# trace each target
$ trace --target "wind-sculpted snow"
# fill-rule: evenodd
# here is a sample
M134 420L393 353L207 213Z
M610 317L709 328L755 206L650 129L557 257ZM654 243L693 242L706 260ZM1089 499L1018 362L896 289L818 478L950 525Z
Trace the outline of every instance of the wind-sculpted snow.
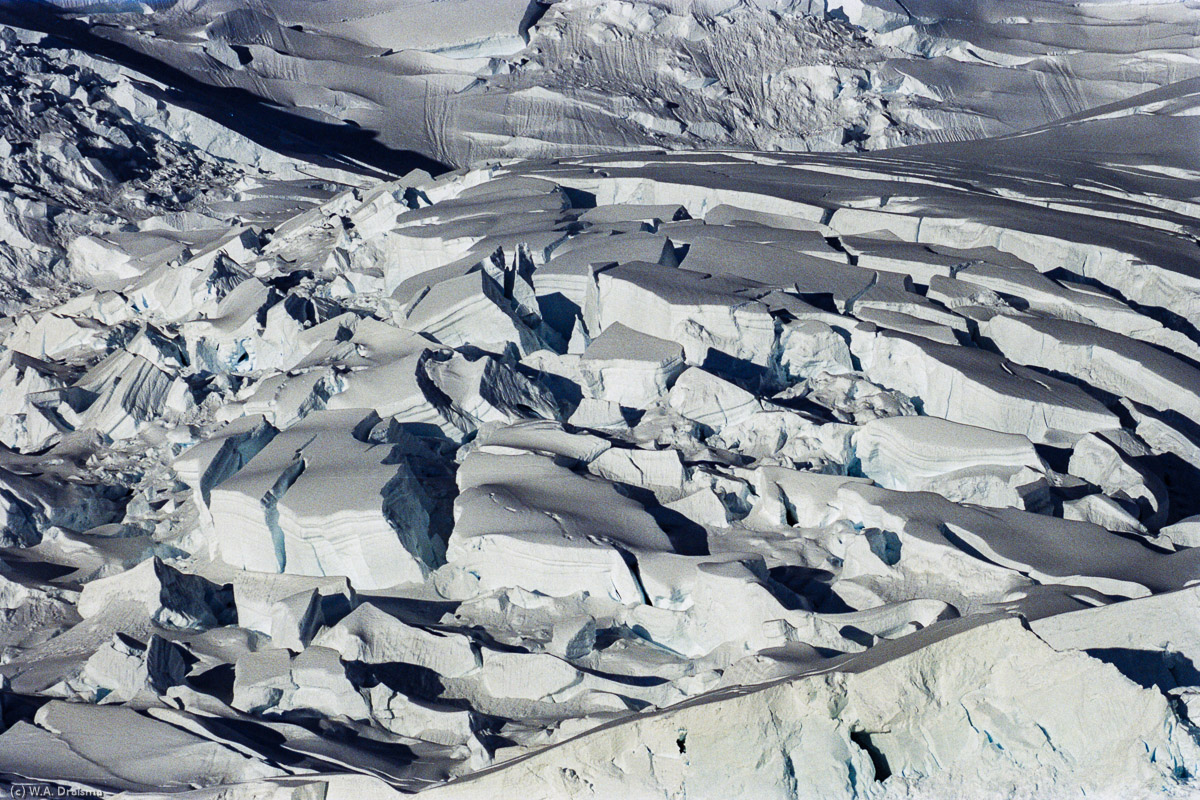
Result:
M0 321L0 596L4 717L0 771L17 777L140 794L190 791L192 797L392 796L426 789L432 797L1156 797L1189 791L1200 759L1194 723L1200 689L1194 584L1200 577L1200 309L1192 150L1147 150L1132 139L1155 128L1195 135L1188 82L1121 105L1011 137L866 154L632 153L557 158L343 187L274 178L217 159L240 187L165 222L139 208L122 227L80 230L59 245L73 285ZM78 187L79 199L138 185L135 179Z

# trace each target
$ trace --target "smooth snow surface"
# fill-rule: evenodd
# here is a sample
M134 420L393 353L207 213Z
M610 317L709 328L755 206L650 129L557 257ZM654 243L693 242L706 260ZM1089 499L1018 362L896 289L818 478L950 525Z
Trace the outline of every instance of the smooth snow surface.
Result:
M179 68L171 74L74 51L64 37L0 26L0 302L0 782L31 780L139 797L234 798L695 798L1162 798L1200 793L1200 331L1198 7L1193 3L771 2L405 2L183 0L157 9L60 2L90 16L87 31ZM239 87L330 126L329 153L314 163L274 149L162 80L187 73L217 87ZM349 119L385 147L473 167L380 179L331 132Z

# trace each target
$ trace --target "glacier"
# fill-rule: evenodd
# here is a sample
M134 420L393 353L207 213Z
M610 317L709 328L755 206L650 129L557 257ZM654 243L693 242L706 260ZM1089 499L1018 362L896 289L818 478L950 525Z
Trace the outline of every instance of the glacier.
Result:
M848 0L467 2L196 0L147 4L5 1L0 13L0 399L0 783L144 798L792 798L1184 798L1200 794L1200 623L1200 307L1197 4Z

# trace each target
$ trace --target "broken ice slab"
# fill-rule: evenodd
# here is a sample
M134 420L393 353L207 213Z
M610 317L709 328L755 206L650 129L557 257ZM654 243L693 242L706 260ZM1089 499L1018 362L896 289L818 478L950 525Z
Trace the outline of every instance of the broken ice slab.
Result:
M476 739L476 715L455 705L441 705L418 698L411 697L380 682L365 691L372 719L385 729L395 734L444 745L474 745L482 749Z
M441 619L444 624L471 625L498 632L498 641L503 644L520 645L533 652L546 651L573 661L587 657L594 651L598 626L607 625L617 607L611 600L578 594L567 598L555 598L513 587L466 600Z
M800 380L810 378L820 373L835 374L853 371L853 362L846 340L830 324L816 319L797 319L784 321L780 326L778 366L779 378L786 384L791 385Z
M952 277L955 271L965 263L970 263L970 259L952 252L944 253L925 245L904 241L887 231L880 231L861 235L845 235L837 238L840 243L860 267L907 275L920 284L929 285L934 276Z
M596 715L615 715L650 704L663 705L683 699L684 695L666 681L640 683L606 676L595 670L582 669L566 660L547 653L518 653L484 649L479 669L466 676L445 680L447 699L470 702L471 707L483 713L501 717L534 716L556 720L575 720Z
M913 399L902 392L887 389L865 378L861 372L834 369L820 371L808 376L803 383L776 396L782 403L790 397L801 397L829 410L837 419L861 425L875 419L899 416L912 416L918 414Z
M629 609L628 622L643 638L689 658L702 658L720 670L741 655L787 645L798 641L833 652L856 651L863 646L841 635L842 626L804 608L787 608L770 584L763 558L737 552L707 556L687 556L659 553L644 553L639 560L639 575L646 593L646 603ZM735 616L723 612L730 606L740 609Z
M822 260L848 264L846 255L831 243L832 231L803 219L762 212L752 212L730 206L722 206L709 211L703 220L683 220L666 223L658 229L678 245L686 245L685 252L690 254L690 246L706 239L736 247L740 244L765 245L805 256L796 260L797 265L820 266ZM754 252L751 248L746 254Z
M954 277L959 281L987 288L1010 299L1019 309L1039 312L1061 319L1092 324L1114 332L1151 342L1158 341L1165 344L1169 341L1186 349L1188 356L1195 351L1195 345L1187 346L1187 337L1173 336L1162 324L1098 289L1082 284L1061 283L1033 269L1008 268L988 263L974 263L956 272Z
M456 524L447 549L447 561L472 573L485 588L519 587L557 597L583 590L627 603L642 601L642 591L632 566L640 550L672 550L670 541L638 503L620 495L606 482L578 475L539 455L499 455L476 451L467 457L457 473L461 493L455 501ZM585 507L578 502L580 495L591 498Z
M1128 508L1117 501L1102 494L1090 494L1074 499L1064 500L1062 504L1062 518L1089 522L1114 532L1121 532L1145 535L1149 532L1146 528ZM1166 541L1160 537L1159 541L1168 546Z
M206 439L190 448L175 459L174 466L178 477L196 492L199 507L208 508L212 488L239 470L276 435L277 429L270 425L262 414L242 416L220 428Z
M696 367L690 367L676 379L667 397L667 402L671 408L683 417L699 424L706 430L719 433L727 426L744 422L763 409L763 405L754 395L738 386Z
M704 236L692 242L681 265L681 269L715 275L723 275L771 286L783 287L796 292L803 297L820 298L840 311L845 310L879 278L878 274L868 270L790 250L785 247L747 242L733 242Z
M591 269L611 264L638 261L672 267L679 265L676 251L671 241L662 236L647 234L625 234L617 236L593 233L574 237L556 247L552 258L533 273L532 280L540 313L548 324L564 338L569 338L584 309L589 287L593 282Z
M366 229L367 238L357 231L349 253L350 262L358 269L371 268L382 270L385 291L390 292L405 282L434 271L474 254L476 260L500 246L524 244L536 263L544 262L555 245L566 238L566 233L554 230L563 219L568 203L559 189L552 187L544 193L510 197L501 193L478 198L469 196L469 190L456 198L423 208L404 211L393 223L390 230L374 236Z
M260 342L260 316L263 310L269 307L273 298L267 286L254 279L246 279L218 302L205 318L184 322L180 327L182 335L187 342L189 354L194 362L206 366L210 372L249 372L278 365L278 356Z
M335 624L353 609L357 602L357 596L348 579L342 576L317 577L264 573L236 570L230 575L239 628L269 636L273 646L299 652L309 645L322 626Z
M416 333L368 318L355 321L353 335L346 341L354 347L354 359L362 362L361 368L338 376L339 391L325 403L330 410L359 408L374 409L380 417L394 416L398 421L420 425L443 427L449 434L456 430L433 406L426 394L424 362L432 357L450 357L451 351Z
M618 403L585 397L567 419L570 424L579 428L599 430L612 430L629 429L629 424Z
M72 690L79 691L81 700L106 704L123 703L148 704L171 687L184 683L189 667L183 649L157 635L152 635L147 643L143 644L130 637L117 634L89 658L81 676L70 683Z
M955 345L960 343L960 339L953 328L905 313L875 306L857 307L855 313L858 319L873 323L881 328L931 340L940 344ZM961 326L965 328L965 323Z
M612 448L612 444L599 436L586 433L568 432L562 424L555 421L538 419L521 421L510 424L488 423L481 427L469 450L460 451L464 457L475 450L496 454L518 454L528 452L557 457L582 465L594 463L596 459Z
M1031 622L1032 630L1051 646L1060 651L1083 651L1113 665L1132 681L1167 692L1183 687L1191 690L1187 711L1190 721L1196 722L1195 690L1200 687L1200 673L1196 670L1200 659L1200 622L1193 611L1200 591L1193 587L1173 592L1036 619Z
M268 648L244 655L235 664L232 706L239 710L259 715L283 715L293 711L337 719L366 720L371 716L365 699L347 678L345 668L336 650L312 645L295 655L284 649Z
M321 631L313 644L336 650L344 661L371 664L408 664L430 670L440 676L456 677L467 674L478 666L478 659L470 639L460 633L429 630L407 623L387 613L368 598L351 613L336 624Z
M965 335L968 331L968 324L965 320L918 292L910 278L886 273L875 273L876 278L870 287L853 299L851 306L852 313L859 317L865 311L886 312L903 315L937 325Z
M1169 539L1177 548L1194 547L1200 546L1200 516L1189 516L1159 530L1161 535Z
M467 180L454 180L455 176L445 176L436 182L446 191L430 206L423 206L404 213L400 222L402 226L426 226L441 227L444 223L469 220L481 220L489 224L497 224L499 220L516 220L523 223L526 217L535 217L540 214L561 212L570 208L570 201L563 189L554 182L537 176L489 175L487 180L479 180L483 175L465 176ZM432 190L433 196L438 194L438 190L426 185L425 190Z
M195 404L190 390L184 381L157 367L142 357L123 350L117 350L86 372L73 386L94 398L83 408L75 409L73 428L91 429L110 439L125 439L133 437L148 424L179 418Z
M1095 525L1010 509L992 509L956 504L930 493L893 491L867 484L863 478L809 473L772 467L755 470L757 501L745 525L769 530L785 524L810 531L840 560L840 582L853 584L836 590L848 596L867 586L871 594L851 599L851 605L935 596L968 613L1002 601L1007 594L1032 582L1085 588L1116 596L1135 597L1179 588L1196 579L1200 565L1189 551L1169 555L1132 537L1118 536Z
M63 480L52 473L47 474L22 468L19 464L13 463L0 468L0 547L31 547L37 545L50 527L57 526L72 530L84 530L117 521L123 514L122 492L77 480Z
M343 391L331 397L325 406L331 410L358 408L372 409L381 417L394 419L398 423L419 430L433 432L456 439L463 435L463 431L457 427L431 403L426 391L424 363L428 357L426 350L414 354L400 357L391 362L350 373L342 377ZM445 352L432 346L428 352Z
M862 474L886 488L907 491L933 491L951 500L1001 508L1008 507L1030 508L1045 504L1049 499L1045 475L1047 468L1027 438L951 422L934 417L902 416L870 421L854 435L854 449Z
M751 209L728 204L715 205L705 213L704 220L708 225L717 226L744 225L781 232L792 231L817 233L823 237L834 234L832 230L820 223L801 216L783 213L775 213L762 209Z
M143 321L137 328L132 337L125 341L122 348L127 352L140 356L166 372L185 370L190 364L190 359L186 349L186 342L180 337L173 336L157 326Z
M645 205L627 204L616 206L601 206L585 210L580 216L580 221L596 224L606 224L635 221L655 224L667 221L676 221L687 218L687 211L679 204L655 205Z
M164 320L175 321L191 318L199 311L206 312L204 316L212 316L217 310L220 303L242 283L251 279L251 275L243 266L220 250L195 256L181 264L170 263L155 267L133 281L127 290L131 305L136 311Z
M590 232L576 236L555 247L552 258L542 267L549 275L586 275L588 267L637 261L660 264L669 267L676 267L679 263L673 241L663 234L638 232L613 235L606 232ZM535 272L535 286L543 278ZM600 208L589 210L593 212L607 209Z
M245 384L250 392L241 403L229 403L216 411L216 419L220 421L235 420L244 415L262 415L275 427L280 429L289 427L312 411L327 408L331 398L337 395L343 387L343 378L339 370L332 367L318 367L303 371L298 371L294 374L276 373L256 384Z
M539 320L523 314L521 309L489 275L481 271L442 281L424 291L411 301L397 323L415 332L427 334L436 342L453 348L469 344L496 352L502 351L506 342L514 343L523 355L541 349L556 349L550 345L558 343L559 337Z
M522 419L558 419L562 413L557 397L535 376L531 377L507 354L499 358L475 349L467 349L463 352L442 351L426 353L419 366L418 381L429 405L459 429L461 435L468 435L487 422L509 423Z
M651 336L626 327L620 323L613 323L589 344L580 361L580 368L591 397L612 401L633 408L645 407L657 401L670 387L674 380L685 369L683 347L677 343Z
M97 352L103 350L109 333L108 327L84 316L69 316L48 312L22 314L16 317L12 329L4 335L3 344L7 348L38 359L54 360L76 352Z
M179 243L168 240L160 242L160 253L146 253L145 248L155 237L144 236L132 242L119 240L123 237L113 236L105 238L94 234L76 237L68 246L67 257L73 279L85 285L118 287L143 274L147 266L139 262L139 256L156 255L164 262L180 255L184 248ZM142 252L130 252L131 248Z
M307 575L345 575L357 589L375 589L423 579L441 560L441 546L429 536L429 517L420 500L420 485L404 462L391 462L391 447L358 442L351 434L369 412L361 409L315 412L272 439L239 470L210 489L210 506L219 557L231 565L258 571Z
M1119 445L1120 437L1103 434L1089 434L1074 445L1068 467L1068 472L1098 487L1106 495L1127 506L1127 510L1152 529L1157 529L1168 518L1168 499L1167 488L1161 477L1140 464L1137 456L1147 455L1145 450L1131 454Z
M775 338L775 322L764 306L736 293L754 284L724 276L708 277L701 273L640 262L632 262L599 271L596 277L598 288L594 307L585 308L585 318L602 330L617 322L643 333L683 345L688 364L703 364L711 349L729 358L761 366L769 364Z
M593 474L613 482L657 491L670 498L677 500L687 479L687 471L681 460L678 452L673 450L650 450L618 448L614 447L606 450L589 462L587 469ZM723 514L719 522L724 522Z
M834 510L827 520L846 519L869 528L902 533L1030 577L1042 582L1084 587L1119 596L1134 597L1180 588L1200 576L1200 553L1166 554L1137 540L1113 534L1097 526L1013 509L990 509L957 505L931 494L894 492L876 487L854 485L841 487L829 508ZM905 568L902 543L900 565ZM926 555L925 560L936 562L938 558Z
M1200 370L1152 345L1113 332L1105 328L1066 320L1041 319L1030 316L997 315L980 325L980 330L1000 351L1016 362L1068 375L1096 388L1163 411L1174 410L1194 418L1200 417Z
M932 277L926 294L927 298L961 314L966 314L971 307L1001 310L1010 307L1008 301L992 290L985 286L939 275Z
M85 620L110 614L138 614L165 628L176 630L202 630L232 623L237 619L232 594L228 585L218 586L200 575L184 572L166 563L157 557L153 557L126 571L87 583L80 594L77 610Z
M1090 432L1120 428L1119 420L1104 405L1073 384L1017 365L991 352L973 348L941 344L899 333L888 333L860 325L852 330L851 348L869 379L908 395L928 415L1001 432L1024 435L1035 443L1067 444Z

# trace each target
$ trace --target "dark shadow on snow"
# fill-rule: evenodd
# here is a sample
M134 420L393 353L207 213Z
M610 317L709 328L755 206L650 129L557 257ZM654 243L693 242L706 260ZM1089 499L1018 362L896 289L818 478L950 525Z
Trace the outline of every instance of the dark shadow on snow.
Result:
M0 1L0 23L48 34L51 44L72 48L113 61L171 87L162 97L170 103L197 112L273 151L320 165L376 177L399 176L418 168L436 176L449 171L450 167L415 151L393 149L380 142L374 133L349 124L332 124L306 118L264 101L245 89L207 85L180 70L128 46L97 35L88 24L40 3Z

